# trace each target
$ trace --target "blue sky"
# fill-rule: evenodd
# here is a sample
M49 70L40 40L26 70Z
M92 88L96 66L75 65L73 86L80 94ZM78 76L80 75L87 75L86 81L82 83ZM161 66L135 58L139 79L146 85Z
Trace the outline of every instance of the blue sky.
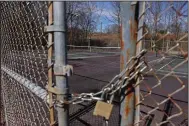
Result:
M96 2L97 6L97 8L100 10L97 12L100 16L97 20L97 25L98 23L97 27L97 31L100 31L101 27L101 21L102 23L102 30L108 25L112 24L112 23L109 19L113 18L111 16L112 10L111 3L109 2Z
M111 14L113 10L111 4L112 3L107 1L105 2L95 2L97 5L97 7L99 11L95 13L97 13L99 16L100 14L99 18L96 19L97 25L97 31L100 32L101 26L101 21L102 23L102 29L103 31L105 27L106 28L107 25L113 24L114 23L110 21L112 19L112 15ZM188 9L188 4L187 4L183 7L182 11L183 9L183 11ZM163 3L163 10L167 7L166 4L168 2L164 2L166 3ZM185 14L187 14L188 11L187 10ZM110 20L106 19L109 18ZM174 3L176 3L175 1Z

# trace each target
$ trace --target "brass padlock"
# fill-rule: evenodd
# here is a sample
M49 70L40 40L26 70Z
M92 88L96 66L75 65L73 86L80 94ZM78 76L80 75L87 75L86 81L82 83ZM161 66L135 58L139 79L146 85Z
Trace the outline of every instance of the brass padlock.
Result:
M105 117L105 119L107 119L108 120L110 116L112 111L113 105L105 102L99 101L97 101L93 114L93 115Z

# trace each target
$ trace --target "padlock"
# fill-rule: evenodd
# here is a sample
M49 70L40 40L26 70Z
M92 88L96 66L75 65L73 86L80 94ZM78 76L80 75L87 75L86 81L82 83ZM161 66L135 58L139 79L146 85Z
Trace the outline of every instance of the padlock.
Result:
M100 116L101 116L108 120L111 114L113 107L113 105L102 101L97 101L93 114L93 115Z

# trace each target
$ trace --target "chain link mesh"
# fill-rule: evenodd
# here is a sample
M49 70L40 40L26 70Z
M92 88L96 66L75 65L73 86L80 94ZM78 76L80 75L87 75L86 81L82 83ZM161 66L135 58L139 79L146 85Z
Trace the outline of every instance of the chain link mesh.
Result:
M140 116L140 120L136 121L136 124L143 125L177 125L181 126L187 125L188 109L188 84L187 86L188 74L187 70L188 68L188 31L184 28L188 28L187 17L188 6L187 2L145 2L146 6L144 14L145 20L145 28L148 34L147 34L142 38L143 42L143 48L147 49L148 53L145 57L149 67L145 71L144 77L143 81L139 83L140 87L140 103L136 106L140 105L140 114L136 116Z
M4 99L5 105L6 113L5 113L7 117L6 123L9 125L18 125L25 126L25 125L40 126L49 125L48 108L45 103L34 94L15 80L11 78L7 74L3 72L2 79L2 83Z
M1 120L1 123L6 122L10 126L17 125L24 126L28 125L37 126L43 126L49 125L49 116L48 107L46 103L35 94L31 90L36 86L40 86L43 90L47 84L47 35L42 31L47 24L48 9L47 2L0 2L1 14L1 71L1 88L3 99L1 103L4 107L0 110L3 110L3 120ZM25 78L35 85L32 88L30 83L29 85L31 89L24 86L27 82L19 83L19 77ZM10 75L10 70L18 74L18 79L12 78L16 76L15 74ZM5 71L5 68L9 70L9 72Z
M153 6L160 4L157 2L146 2L146 6L144 14L145 20L145 34L142 38L143 42L143 48L147 49L146 61L148 62L148 66L145 71L143 80L136 84L135 86L140 86L140 103L135 106L140 105L140 119L136 124L143 125L178 125L182 126L187 125L188 119L188 105L187 96L188 92L187 77L188 48L187 47L188 31L184 31L183 29L188 27L187 21L186 10L188 10L187 2L182 2L178 5L174 2L164 2L165 3L160 9ZM4 68L8 69L31 81L34 84L44 89L47 84L48 77L47 76L47 34L44 34L43 28L47 25L48 9L47 2L0 2L1 16L1 92L1 124L16 125L27 126L25 125L39 126L50 125L48 106L44 101L35 95L31 88L25 87L23 83L18 82L15 78L12 78L15 74L10 75L10 72L5 71ZM119 57L115 56L110 57L101 57L93 59L87 59L83 61L68 61L73 65L75 65L74 74L70 81L71 92L76 92L80 93L88 91L89 92L94 92L100 90L113 76L119 72ZM84 103L77 105L70 105L70 124L74 126L77 125L102 125L104 121L102 117L97 117L92 115L95 103ZM119 105L115 105L109 121L109 125L118 125L119 119ZM166 25L166 29L162 28L162 24ZM170 14L174 17L165 17ZM166 23L162 21L166 19ZM104 72L108 72L105 76ZM90 69L95 67L97 69Z

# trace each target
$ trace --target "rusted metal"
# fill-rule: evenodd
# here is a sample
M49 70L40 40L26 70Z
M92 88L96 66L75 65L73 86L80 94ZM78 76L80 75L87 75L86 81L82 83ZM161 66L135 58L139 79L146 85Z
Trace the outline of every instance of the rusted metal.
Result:
M124 48L124 42L122 38L122 24L120 22L120 46L122 51ZM122 54L120 56L120 70L121 72L124 68L124 58Z
M53 42L53 37L52 33L48 33L48 47L49 45L48 52L48 64L49 62L48 67L49 65L48 72L48 86L50 87L54 86L51 84L53 83L52 80L52 76L53 72L52 69L52 65L49 64L52 64L53 46L52 48L53 43L52 40ZM48 92L49 96L49 104L50 120L50 124L53 126L55 124L54 113L53 100L53 96L52 92ZM53 20L52 9L53 11L53 6L52 2L49 2L48 15L48 24L49 26L52 25Z
M131 57L136 55L136 51L137 35L137 22L135 19L136 8L136 4L130 4L133 2L120 2L121 12L121 24L122 28L121 33L122 34L121 39L121 62L120 67L121 65L121 70L125 67L127 62ZM132 84L131 84L126 87L128 87L124 93L122 93L121 100L121 108L120 112L121 118L121 126L132 126L134 123L135 110L134 109L135 100L134 89L132 86ZM127 14L124 13L127 12Z
M139 54L142 49L142 39L144 38L143 31L144 20L145 6L145 2L139 2L139 6L138 10L135 11L139 11L138 20L138 29L137 36L136 51L136 55ZM140 120L140 104L139 106L140 102L140 89L139 85L135 87L135 125L137 126L140 124L138 123ZM137 78L137 82L138 84L140 80L138 79L140 78Z
M133 93L129 93L126 98L126 102L125 105L126 103L125 114L126 118L128 115L129 117L130 111L132 111L130 105L129 107L130 102L129 104L130 99L132 99L133 95ZM129 91L127 92L131 92L132 90L132 88L130 86L127 90Z
M121 68L122 70L125 66L126 67L124 63L126 63L131 57L136 55L141 51L142 47L142 43L141 41L143 37L144 37L142 32L144 19L144 8L145 3L143 2L132 4L131 2L121 2L121 12L122 22L121 24L122 28L121 34L122 32L121 43ZM121 105L121 112L122 117L121 120L121 125L126 126L133 125L140 120L139 117L140 117L139 112L140 114L139 100L140 102L140 90L139 86L135 87L135 88L131 86L137 82L133 82L132 84L128 85L128 89L126 91L126 95L124 100ZM127 15L124 15L124 12L128 12ZM139 26L138 24L137 20L139 20ZM135 79L138 81L140 81L136 79L138 78ZM126 110L124 111L122 111L122 110ZM140 21L139 19L140 17Z

